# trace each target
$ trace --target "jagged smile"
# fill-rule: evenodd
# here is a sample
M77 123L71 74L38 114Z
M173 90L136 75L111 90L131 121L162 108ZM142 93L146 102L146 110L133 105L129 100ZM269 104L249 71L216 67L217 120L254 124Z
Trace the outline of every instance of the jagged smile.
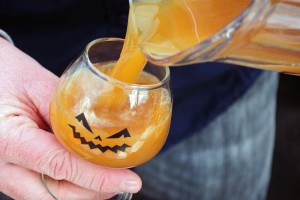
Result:
M87 141L87 140L79 134L81 133L76 131L76 127L70 124L67 124L71 127L74 138L80 140L81 144L84 145L88 145L90 149L98 149L103 153L109 150L115 153L116 153L119 151L125 152L126 148L131 147L130 145L124 144L122 146L116 145L112 147L108 146L103 146L99 144L95 144L95 143L91 141ZM125 137L123 138L130 137L131 137L127 129L123 129L123 130L109 137L107 137L107 139L111 139ZM83 122L83 126L90 132L93 133L93 132L89 126L83 113L79 115L75 118L80 122L81 121ZM101 137L99 136L95 137L96 140L102 141Z

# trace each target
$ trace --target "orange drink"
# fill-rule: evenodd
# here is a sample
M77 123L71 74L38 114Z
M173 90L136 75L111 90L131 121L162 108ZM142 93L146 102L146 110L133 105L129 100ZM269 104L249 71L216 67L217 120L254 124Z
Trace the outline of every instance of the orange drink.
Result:
M51 126L56 136L62 144L72 152L81 157L93 163L104 166L120 168L124 168L136 166L147 161L157 154L162 147L166 139L169 129L171 116L172 104L169 83L169 73L168 68L159 67L149 64L141 71L137 80L132 84L120 81L109 76L121 52L114 49L123 46L123 41L118 39L101 39L87 48L87 53L74 62L61 78L59 85L53 95L51 103L50 114ZM112 103L106 106L108 102ZM114 53L115 57L111 57ZM116 42L118 46L114 45Z
M139 39L137 44L145 55L148 60L159 65L173 65L177 66L195 63L214 61L223 62L264 69L296 74L300 74L300 29L299 25L300 14L299 9L300 3L296 1L272 0L269 1L257 0L158 0L153 1L147 0L133 0L131 7L132 19L128 22L134 24L128 26L128 31L129 35L138 35ZM128 36L129 40L133 36Z
M59 141L68 149L75 154L93 163L108 167L125 168L137 166L153 158L163 146L169 130L172 108L172 96L170 91L169 68L156 66L152 63L162 66L169 65L181 65L211 61L219 61L271 70L300 74L300 42L299 11L300 3L296 1L270 0L271 1L254 0L131 0L127 31L125 41L118 39L100 39L89 44L85 51L64 73L53 95L50 110L50 119L52 128Z
M135 1L131 6L129 16L128 27L125 41L120 47L120 40L110 39L93 42L88 46L86 52L69 67L61 78L60 83L53 95L50 111L50 118L53 131L61 143L72 152L89 161L99 165L113 167L132 167L145 162L153 157L161 148L166 140L170 123L172 104L170 89L165 77L168 77L168 68L159 67L155 70L147 60L139 47L140 44L158 54L172 54L192 46L208 37L220 29L237 15L250 3L246 0L234 2L230 0L216 1L182 0L176 1L164 0L162 1ZM216 15L227 15L218 21L214 20ZM118 43L117 47L111 44Z
M222 29L246 9L252 1L250 0L239 0L235 1L231 0L176 0L146 1L142 1L136 0L131 7L131 13L132 11L135 19L131 21L136 24L135 30L140 34L140 42L145 50L157 55L172 55L178 53L199 43L216 33ZM134 31L129 31L130 33Z
M139 46L142 46L143 50L155 57L164 57L173 55L191 47L203 41L219 31L241 13L253 1L249 0L241 0L237 1L227 0L167 0L145 1L135 0L131 5L129 14L127 32L121 56L112 73L111 76L117 79L128 82L134 82L147 61Z

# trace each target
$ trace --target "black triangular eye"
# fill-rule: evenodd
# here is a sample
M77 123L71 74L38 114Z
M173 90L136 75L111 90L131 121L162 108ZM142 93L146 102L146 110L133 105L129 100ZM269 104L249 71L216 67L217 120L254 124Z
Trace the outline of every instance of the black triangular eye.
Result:
M101 137L99 136L98 136L93 139L97 140L102 141Z
M80 123L82 120L83 125L86 129L92 133L93 133L93 132L90 127L85 117L84 113L81 113L81 114L75 117Z
M124 138L131 137L129 132L128 132L127 128L125 129L124 129L121 131L109 137L106 138L108 139L117 138L121 138L123 135Z

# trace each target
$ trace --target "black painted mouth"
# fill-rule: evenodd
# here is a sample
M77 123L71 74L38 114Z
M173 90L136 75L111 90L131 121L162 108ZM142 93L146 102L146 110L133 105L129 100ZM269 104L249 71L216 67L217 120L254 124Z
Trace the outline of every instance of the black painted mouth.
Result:
M83 145L88 145L90 149L98 149L103 153L109 150L115 153L117 153L119 151L125 152L126 148L130 147L132 147L126 144L124 144L121 146L117 145L113 146L115 147L103 146L99 144L95 144L91 141L85 141L87 140L83 137L81 137L80 132L77 132L75 126L69 124L69 125L72 129L74 138L79 139Z

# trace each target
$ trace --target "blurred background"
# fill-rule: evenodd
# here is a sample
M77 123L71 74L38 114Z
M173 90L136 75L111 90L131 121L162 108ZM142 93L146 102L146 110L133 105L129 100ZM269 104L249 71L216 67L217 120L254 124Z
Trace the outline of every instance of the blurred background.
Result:
M277 129L276 141L273 160L272 175L267 200L300 200L300 125L300 77L281 74L278 93L277 115L276 119L277 123L276 131Z

